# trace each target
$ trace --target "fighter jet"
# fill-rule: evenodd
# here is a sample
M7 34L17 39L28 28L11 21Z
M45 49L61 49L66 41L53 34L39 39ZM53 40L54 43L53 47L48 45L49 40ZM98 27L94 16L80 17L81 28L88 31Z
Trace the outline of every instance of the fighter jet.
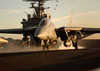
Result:
M74 27L64 27L56 28L54 24L52 23L50 19L46 18L44 18L40 21L39 26L40 27L36 28L32 27L20 29L8 29L0 30L0 33L8 33L17 34L21 34L26 33L27 35L31 35L30 34L34 36L34 38L37 38L41 40L41 46L44 47L49 48L50 44L58 43L57 42L57 38L59 38L60 37L65 47L71 47L69 46L73 45L74 48L75 46L76 51L78 49L78 45L77 40L80 35L82 37L80 38L86 37L85 34L91 34L89 35L96 33L100 33L100 28L88 28ZM72 44L71 43L72 40Z
M100 28L87 28L77 27L73 27L71 26L72 22L71 21L70 26L66 27L67 26L58 28L57 29L50 19L50 17L47 13L47 17L42 18L42 19L40 19L39 26L37 27L32 26L30 27L26 27L18 29L4 29L0 30L0 33L4 33L19 34L23 34L25 39L26 38L28 38L26 37L30 35L34 38L31 38L37 40L39 39L41 42L41 46L44 48L49 48L50 46L50 44L56 44L57 42L57 38L61 37L60 38L62 41L65 47L70 47L72 44L74 48L75 46L76 51L78 48L78 39L82 39L82 38L86 37L85 34L89 34L88 36L93 34L96 33L100 33ZM47 0L24 0L27 1L40 1L38 2L45 1L49 1ZM39 14L39 19L40 17L41 18L41 14ZM41 9L39 6L40 9L41 11ZM71 16L72 18L72 13ZM38 5L40 6L42 5Z

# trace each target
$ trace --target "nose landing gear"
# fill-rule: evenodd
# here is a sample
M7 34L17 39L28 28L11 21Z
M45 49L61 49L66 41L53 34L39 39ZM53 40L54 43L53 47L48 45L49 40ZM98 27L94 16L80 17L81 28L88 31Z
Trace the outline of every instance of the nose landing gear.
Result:
M50 46L49 43L50 45L50 41L48 40L44 40L46 41L42 40L41 42L41 46L42 46L44 51L45 49L49 50Z

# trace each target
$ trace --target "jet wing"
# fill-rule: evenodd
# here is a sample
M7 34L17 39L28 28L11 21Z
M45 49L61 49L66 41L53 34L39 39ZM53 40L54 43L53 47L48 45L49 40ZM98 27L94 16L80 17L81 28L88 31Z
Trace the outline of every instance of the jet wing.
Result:
M68 35L71 36L73 36L77 34L79 37L79 39L84 38L91 35L95 33L100 33L100 28L87 28L73 27L62 27L57 29L56 30L57 34L60 38L61 36L62 41L63 40L67 39Z
M26 28L22 29L24 28L14 29L4 29L0 30L0 33L4 33L15 34L22 34L28 32L35 31L37 29L33 27L28 27L30 28Z
M87 28L75 27L60 27L62 28L58 28L57 31L60 31L58 32L63 31L74 32L78 31L76 32L80 31L81 33L90 34L96 33L100 33L100 28Z
M23 33L23 29L2 29L1 31L0 29L0 33L7 33L18 34L22 34Z
M100 28L84 28L83 27L82 32L85 32L85 34L91 34L96 33L100 33Z

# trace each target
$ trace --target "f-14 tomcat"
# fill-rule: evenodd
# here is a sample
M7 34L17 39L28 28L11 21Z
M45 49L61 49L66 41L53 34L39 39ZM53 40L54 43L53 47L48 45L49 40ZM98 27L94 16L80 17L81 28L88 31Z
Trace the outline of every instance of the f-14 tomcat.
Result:
M46 1L50 1L48 0L23 0L26 1L30 1L35 2L33 1L38 1L38 7L35 7L34 4L36 3L31 3L32 5L31 9L32 8L34 8L36 11L36 13L33 18L30 18L30 16L28 13L28 17L29 21L26 21L24 18L22 24L23 24L23 28L19 29L6 29L0 30L0 33L4 33L19 34L23 34L24 38L23 38L24 40L28 38L26 37L31 35L31 42L33 38L34 39L36 40L34 41L40 40L41 42L41 46L44 47L49 48L50 44L58 43L57 42L57 38L59 38L60 37L62 41L63 42L65 47L71 47L69 46L73 45L73 48L74 46L77 51L78 47L78 43L77 40L79 36L83 37L81 38L86 37L85 34L89 34L100 33L100 28L87 28L75 27L69 26L71 27L65 27L67 26L64 27L56 28L52 22L51 23L50 16L48 14L44 14L44 10L50 7L45 8L43 7L43 3ZM37 24L33 23L37 20L38 20L38 23ZM36 27L34 26L39 25ZM27 24L28 22L28 26ZM72 40L72 44L71 43ZM32 25L29 25L30 24Z

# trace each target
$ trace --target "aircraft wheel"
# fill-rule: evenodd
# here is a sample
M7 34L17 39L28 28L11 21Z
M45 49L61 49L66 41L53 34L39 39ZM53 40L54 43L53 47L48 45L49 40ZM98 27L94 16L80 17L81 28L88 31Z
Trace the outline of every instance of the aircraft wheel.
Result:
M43 52L45 49L45 45L41 46L43 47Z
M78 50L78 43L76 41L74 44L75 46L75 50Z
M51 45L47 45L46 47L48 51L50 47L50 46Z
M75 47L75 43L76 42L72 41L73 47Z

